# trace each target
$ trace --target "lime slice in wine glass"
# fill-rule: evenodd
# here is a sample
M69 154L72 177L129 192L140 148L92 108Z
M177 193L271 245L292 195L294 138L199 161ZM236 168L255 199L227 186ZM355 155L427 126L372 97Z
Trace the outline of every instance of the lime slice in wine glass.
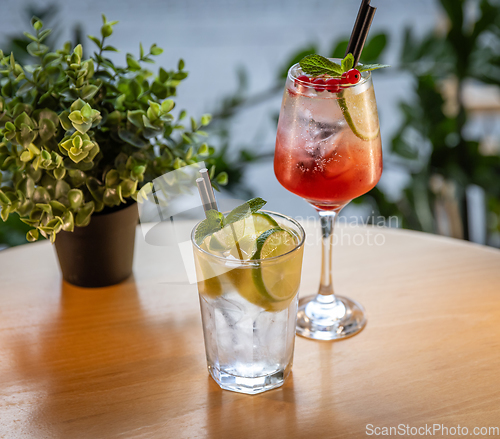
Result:
M339 98L338 102L347 123L354 134L362 140L369 141L376 139L380 132L378 115L373 88L372 87L367 90L356 94L351 90L347 89L343 93L344 96Z

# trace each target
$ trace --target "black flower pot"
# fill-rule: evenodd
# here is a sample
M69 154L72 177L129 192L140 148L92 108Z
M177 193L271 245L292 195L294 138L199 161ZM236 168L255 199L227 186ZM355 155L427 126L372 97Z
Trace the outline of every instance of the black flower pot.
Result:
M136 202L112 213L100 213L92 215L89 225L85 227L76 227L73 232L60 231L56 237L55 245L63 278L66 282L83 287L102 287L112 285L123 281L132 274L135 234L136 226L138 222L138 210Z

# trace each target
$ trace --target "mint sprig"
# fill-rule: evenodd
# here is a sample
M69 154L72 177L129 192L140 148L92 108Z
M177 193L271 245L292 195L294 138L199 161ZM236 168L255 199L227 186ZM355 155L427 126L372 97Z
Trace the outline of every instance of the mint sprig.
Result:
M320 55L315 54L304 57L299 63L304 73L313 76L328 75L334 77L340 77L344 73L348 71L354 67L354 56L350 53L342 60L340 65ZM356 67L360 72L369 71L382 68L389 67L388 65L378 64L368 64L364 65L360 64Z
M353 68L354 66L354 56L350 53L346 55L346 56L341 62L342 73L346 72Z
M378 64L366 64L364 65L360 65L356 68L361 72L374 70L382 68L390 67L390 65Z
M261 198L257 197L250 200L235 208L225 217L222 213L215 210L208 210L206 213L206 217L198 226L195 233L195 242L199 245L203 242L206 237L224 228L225 226L230 225L247 217L261 209L267 202Z
M302 59L299 63L304 73L314 76L319 76L324 74L332 76L341 76L342 72L342 67L339 65L320 55L308 55Z
M195 241L200 245L206 237L220 230L224 227L225 223L225 219L223 214L215 210L208 210L206 213L206 219L201 222L198 226L195 233Z

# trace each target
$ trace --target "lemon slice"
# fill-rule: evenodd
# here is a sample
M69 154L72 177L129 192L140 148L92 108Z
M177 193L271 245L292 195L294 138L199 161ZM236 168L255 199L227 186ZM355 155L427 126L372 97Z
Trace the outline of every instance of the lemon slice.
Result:
M285 301L291 299L296 294L300 280L300 260L292 256L283 260L271 261L261 261L260 265L253 271L252 275L256 289L267 299L273 301ZM282 255L291 251L296 247L296 240L293 234L288 231L281 228L273 228L262 233L257 240L257 249L252 259L267 259Z
M338 102L346 121L353 132L356 136L365 141L373 140L377 138L380 132L378 115L373 86L367 90L355 95L351 90L345 90L344 96L338 99Z

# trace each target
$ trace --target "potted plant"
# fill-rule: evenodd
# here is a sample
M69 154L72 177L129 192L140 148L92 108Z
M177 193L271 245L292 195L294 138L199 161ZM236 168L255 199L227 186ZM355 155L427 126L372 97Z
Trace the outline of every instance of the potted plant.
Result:
M182 125L187 113L182 110L175 118L172 112L177 87L188 75L181 59L176 70L159 69L156 74L144 67L163 51L153 43L147 53L140 44L139 58L126 54L126 67L118 67L107 57L107 53L118 51L106 42L117 22L108 21L104 15L100 38L89 36L98 49L85 60L82 45L73 47L67 42L62 49L53 51L43 43L51 29L44 30L42 22L36 18L32 19L33 33L24 33L31 41L26 50L37 60L33 65L19 65L13 55L0 52L0 194L1 218L5 221L11 213L17 213L23 222L33 227L26 236L29 241L36 241L41 235L55 243L64 280L83 286L102 286L119 282L131 274L134 236L137 219L136 196L141 187L164 173L201 160L211 165L214 150L202 141L206 133L199 129L210 122L210 115L202 116L200 122L191 117L189 127ZM228 174L220 173L214 180L221 185L226 183ZM210 170L213 178L215 169L213 165Z

